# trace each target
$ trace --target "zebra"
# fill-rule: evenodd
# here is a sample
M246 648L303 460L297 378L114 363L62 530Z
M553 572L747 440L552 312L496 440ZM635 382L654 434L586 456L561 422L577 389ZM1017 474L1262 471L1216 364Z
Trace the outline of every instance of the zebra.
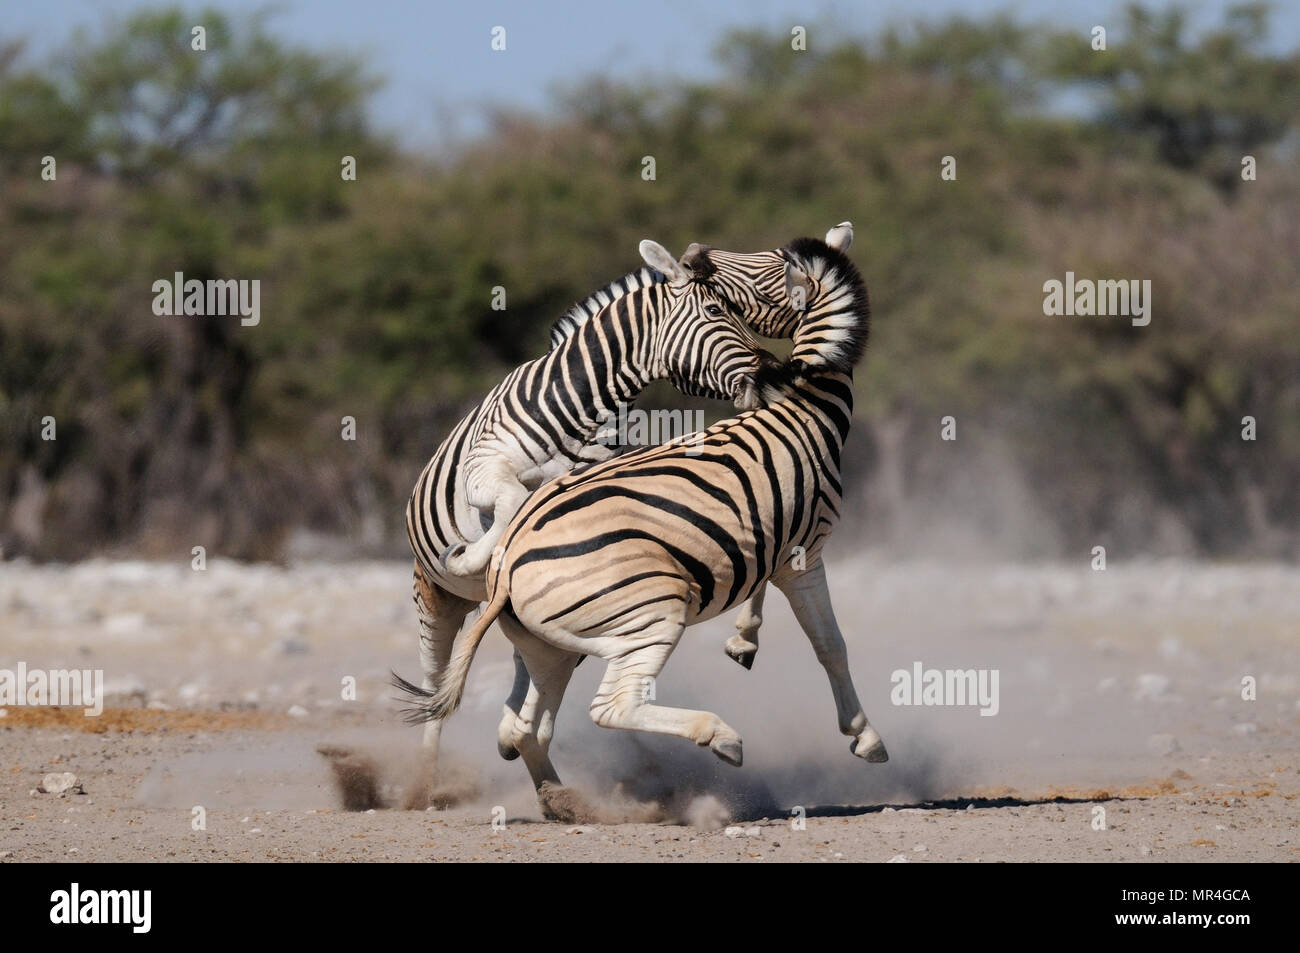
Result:
M502 532L530 492L547 479L611 457L617 450L593 439L620 402L630 402L651 380L668 379L686 394L733 399L740 408L757 406L756 377L762 363L777 364L736 314L743 312L718 290L720 270L698 254L694 267L683 266L660 244L647 240L639 245L646 266L608 285L564 314L552 330L552 347L546 355L516 368L455 426L425 466L409 498L406 513L408 536L415 557L412 588L420 623L420 655L426 689L434 685L450 654L455 637L470 611L487 596L483 571ZM423 741L430 770L436 764L442 721L427 723ZM780 305L752 305L755 321L778 322ZM521 659L517 661L516 681L527 675ZM394 675L395 684L407 691L413 686ZM506 758L517 754L503 748Z
M650 731L689 738L733 766L743 763L741 736L715 714L649 704L645 687L658 675L686 627L714 617L758 592L769 580L785 594L830 681L841 733L851 737L850 752L872 763L889 759L885 746L863 711L849 674L846 649L832 607L820 551L839 517L841 498L840 458L853 410L852 370L867 343L869 310L866 286L842 249L809 237L786 247L793 280L805 289L808 311L794 332L794 356L779 369L764 367L761 378L767 405L660 446L643 448L554 481L534 494L514 518L487 573L488 607L460 641L435 689L412 692L420 718L442 719L459 705L476 647L496 619L525 661L531 680L524 698L516 697L510 741L525 761L546 817L572 819L575 795L562 789L548 752L558 708L575 665L586 654L606 660L606 672L589 711L599 726Z

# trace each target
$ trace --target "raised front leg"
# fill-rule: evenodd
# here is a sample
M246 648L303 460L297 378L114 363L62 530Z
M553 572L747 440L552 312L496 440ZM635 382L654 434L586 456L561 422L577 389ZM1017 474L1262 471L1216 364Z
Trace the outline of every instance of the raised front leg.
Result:
M835 618L825 577L824 565L819 559L813 566L801 571L793 571L783 579L773 581L787 597L796 617L813 647L816 656L828 675L837 711L840 732L853 738L850 751L870 762L888 761L888 754L879 735L869 723L859 701L849 673L846 647Z
M758 649L757 634L762 622L762 611L766 590L764 583L742 607L735 623L737 634L729 638L725 644L726 654L747 669L751 669Z
M486 569L494 551L510 522L530 493L504 460L488 466L475 467L466 479L466 498L470 505L492 514L492 523L482 537L471 544L457 543L447 549L440 557L447 572L456 576L474 576L482 574Z

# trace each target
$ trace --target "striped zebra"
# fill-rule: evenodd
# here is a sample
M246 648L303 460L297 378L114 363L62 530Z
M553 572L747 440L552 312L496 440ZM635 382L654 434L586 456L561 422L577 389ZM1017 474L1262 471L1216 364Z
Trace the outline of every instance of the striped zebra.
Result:
M737 315L769 328L787 320L788 303L750 298L738 306L729 295L745 293L744 276L785 271L785 261L776 251L731 257L721 268L701 246L694 246L692 264L683 266L659 244L645 240L639 248L647 266L617 280L565 312L552 331L552 348L545 356L518 367L452 430L420 474L407 505L407 533L415 556L414 597L420 620L420 654L426 690L435 684L449 657L455 636L473 607L487 598L484 569L508 522L529 494L544 481L580 466L608 459L616 450L593 439L621 402L629 404L650 381L667 378L685 393L734 400L739 407L757 406L756 375L763 360L776 364ZM430 765L436 763L441 720L427 723L423 740ZM516 683L528 676L521 660L516 662ZM396 677L397 686L410 691L411 685ZM514 748L502 748L505 757L517 756Z
M715 714L649 704L647 690L688 626L710 619L751 597L770 581L785 594L830 680L841 732L852 737L851 752L870 762L888 760L883 742L864 714L850 677L845 645L834 616L820 552L838 519L841 500L840 458L852 415L852 371L866 343L869 310L865 284L842 249L814 239L799 239L786 248L793 277L805 290L808 311L794 332L794 358L778 371L763 371L768 405L661 446L643 448L550 483L529 499L508 528L487 578L489 606L461 640L436 689L415 693L422 717L440 719L458 706L476 647L495 618L522 655L532 682L518 703L509 740L524 758L547 816L571 818L572 792L557 795L560 782L547 754L557 711L574 666L585 655L600 656L608 667L589 712L600 726L657 732L689 738L734 766L742 762L741 737Z

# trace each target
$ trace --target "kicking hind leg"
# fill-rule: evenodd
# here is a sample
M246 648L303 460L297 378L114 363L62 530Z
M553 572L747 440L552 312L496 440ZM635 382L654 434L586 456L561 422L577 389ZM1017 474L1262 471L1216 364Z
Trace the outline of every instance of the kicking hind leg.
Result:
M725 644L725 651L728 656L748 670L752 668L758 649L758 631L761 625L763 605L767 587L765 582L742 606L735 624L738 633L729 638Z
M610 649L603 656L609 661L606 673L590 706L591 718L601 727L637 730L674 735L689 739L701 746L708 746L713 753L728 763L739 766L743 759L741 737L713 712L666 707L649 703L649 687L658 676L685 629L685 598L681 605L667 617L656 618L636 632L608 638Z

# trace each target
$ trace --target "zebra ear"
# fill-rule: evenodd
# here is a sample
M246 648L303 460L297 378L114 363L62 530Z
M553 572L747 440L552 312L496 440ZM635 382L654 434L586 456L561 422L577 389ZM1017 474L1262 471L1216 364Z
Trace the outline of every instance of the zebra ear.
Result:
M852 243L854 235L852 222L844 221L835 226L828 231L825 240L827 245L842 252L847 251Z
M639 251L644 261L651 267L664 274L671 284L681 284L689 279L689 274L663 246L656 242L647 239L640 242Z
M785 274L786 292L792 307L797 311L803 311L807 309L813 289L812 281L805 271L804 271L793 262L787 260Z

